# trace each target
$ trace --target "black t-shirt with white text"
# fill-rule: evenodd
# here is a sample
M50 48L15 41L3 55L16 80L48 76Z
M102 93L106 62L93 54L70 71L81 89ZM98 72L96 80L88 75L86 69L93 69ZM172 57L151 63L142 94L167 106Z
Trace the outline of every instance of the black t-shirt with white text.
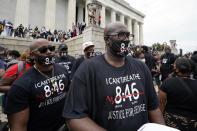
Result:
M52 71L46 72L43 73L52 79L47 79L33 67L31 68L26 72L17 80L12 84L11 89L8 94L8 97L6 103L6 111L7 115L19 112L29 107L30 111L28 125L28 131L55 131L61 126L64 124L64 121L62 117L61 118L63 108L65 103L66 89L69 84L69 79L67 71L63 66L56 64L54 64L54 75L52 78ZM52 84L51 80L54 80L55 82L56 83Z
M75 58L69 55L65 58L58 57L56 60L56 64L57 63L64 66L68 71L69 76L71 74L71 70L73 65L75 61Z
M100 126L110 131L127 131L136 130L142 125L148 122L148 111L158 108L158 100L154 89L150 72L147 66L138 60L134 59L130 57L126 57L125 64L121 67L117 68L110 65L105 59L103 55L86 60L82 63L76 72L73 78L66 103L64 109L63 113L63 117L70 119L89 117L94 121Z

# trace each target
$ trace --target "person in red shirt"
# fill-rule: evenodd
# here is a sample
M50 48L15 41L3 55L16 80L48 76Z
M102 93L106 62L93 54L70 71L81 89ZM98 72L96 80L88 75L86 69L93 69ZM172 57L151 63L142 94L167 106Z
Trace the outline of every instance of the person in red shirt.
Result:
M21 61L7 69L7 70L3 76L0 81L0 92L8 93L6 92L8 92L10 88L12 83L17 79L26 71L31 68L34 63L35 62L31 59L30 58L30 49L27 49L21 56L20 61L21 59Z

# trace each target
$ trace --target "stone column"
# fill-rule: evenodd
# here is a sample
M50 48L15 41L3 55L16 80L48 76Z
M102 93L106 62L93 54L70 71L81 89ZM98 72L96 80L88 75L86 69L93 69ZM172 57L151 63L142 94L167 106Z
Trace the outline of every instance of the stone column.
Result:
M79 4L78 7L78 17L77 15L78 21L76 22L82 23L83 21L83 5Z
M134 43L135 45L139 45L139 34L138 23L135 19L134 24Z
M46 4L45 15L45 24L46 30L49 30L49 28L52 32L55 28L55 24L56 10L56 0L46 0Z
M105 11L105 7L106 6L102 5L101 16L101 27L104 28L105 28L105 16L106 18Z
M87 9L88 0L86 0L85 7L85 22L87 27L88 25L89 22L88 21L88 7Z
M67 25L67 30L71 29L72 31L72 24L74 23L75 25L76 19L76 0L68 0L68 10Z
M140 34L139 39L139 44L141 45L145 44L144 43L143 39L144 41L143 36L143 23L140 23L139 26L139 36Z
M28 23L29 17L29 10L30 0L17 0L16 6L15 19L14 23L14 27L17 27L21 24L23 24L24 27L28 27L29 21Z
M128 18L128 30L130 33L131 35L132 33L132 19L130 18Z
M122 14L120 14L120 22L124 24L125 24L124 21L124 15Z
M112 9L111 12L111 20L112 24L114 22L116 22L116 14L115 10Z

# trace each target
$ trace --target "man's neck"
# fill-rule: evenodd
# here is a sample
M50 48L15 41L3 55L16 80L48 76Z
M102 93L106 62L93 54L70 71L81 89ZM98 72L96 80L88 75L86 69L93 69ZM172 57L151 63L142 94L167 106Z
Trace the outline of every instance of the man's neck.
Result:
M189 78L190 76L190 75L186 73L187 74L183 74L179 72L178 71L177 76L185 78Z
M87 60L88 58L88 57L84 55L84 59Z
M125 63L125 57L119 57L115 56L108 51L107 51L104 56L105 60L111 65L115 67L122 67Z
M48 66L44 66L36 63L35 66L36 68L42 72L44 72L51 71L53 69L53 65Z

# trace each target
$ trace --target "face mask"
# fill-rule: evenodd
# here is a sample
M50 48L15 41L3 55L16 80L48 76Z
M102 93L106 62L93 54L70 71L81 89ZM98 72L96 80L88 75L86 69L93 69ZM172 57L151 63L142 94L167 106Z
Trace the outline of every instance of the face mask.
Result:
M29 57L27 57L26 60L27 63L31 65L34 65L34 60Z
M94 53L95 52L87 52L87 54L88 58L92 58L91 57L95 56Z
M144 63L147 61L144 59L139 59Z
M60 52L60 57L64 59L67 58L67 52Z
M8 59L10 61L14 59L12 56L9 56Z
M128 55L130 46L130 41L112 41L111 45L110 46L111 49L113 54L120 57L124 57Z
M54 55L41 56L37 55L36 56L35 61L39 63L38 64L45 66L49 66L53 64L55 62L55 58Z

